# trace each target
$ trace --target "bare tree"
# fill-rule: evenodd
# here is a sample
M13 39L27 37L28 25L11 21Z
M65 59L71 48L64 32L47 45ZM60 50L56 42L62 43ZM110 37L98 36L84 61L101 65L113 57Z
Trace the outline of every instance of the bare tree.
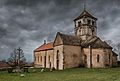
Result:
M114 51L117 53L119 58L118 58L120 61L120 43L117 43Z
M115 53L116 48L116 44L111 40L106 40L107 44L111 46L113 49L112 49Z
M115 45L112 40L106 40L107 44L113 47L115 46Z
M13 54L12 52L8 60L8 63L11 67L20 69L21 68L25 65L26 59L24 56L23 50L19 47L20 48L14 49Z

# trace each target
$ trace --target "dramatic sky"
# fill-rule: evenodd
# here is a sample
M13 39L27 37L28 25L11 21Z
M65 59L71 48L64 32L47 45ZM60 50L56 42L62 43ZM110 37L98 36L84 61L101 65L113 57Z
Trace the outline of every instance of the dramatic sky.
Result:
M20 46L24 51L25 56L27 57L28 61L32 61L33 59L33 51L36 47L40 46L43 42L43 40L51 41L55 39L54 38L57 32L60 32L70 34L74 33L74 24L73 19L80 15L80 14L83 10L83 4L84 0L0 0L0 60L8 58L13 49L18 47ZM119 42L120 38L120 0L87 0L87 10L91 13L96 17L98 18L98 36L100 36L100 38L107 40L112 40L115 42Z

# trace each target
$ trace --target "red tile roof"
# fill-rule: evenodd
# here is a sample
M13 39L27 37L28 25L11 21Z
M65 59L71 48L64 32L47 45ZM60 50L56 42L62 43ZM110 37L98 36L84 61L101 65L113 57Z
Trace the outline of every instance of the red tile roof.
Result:
M44 44L39 47L38 48L34 50L34 52L45 51L45 50L49 50L53 49L53 42L49 42L51 43Z
M0 68L10 67L9 66L7 63L0 61Z

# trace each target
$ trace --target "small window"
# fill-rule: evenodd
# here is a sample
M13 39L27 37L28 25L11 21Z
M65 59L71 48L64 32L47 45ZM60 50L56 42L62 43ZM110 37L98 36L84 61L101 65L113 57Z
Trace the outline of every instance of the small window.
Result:
M42 61L42 55L41 57L41 63Z
M57 50L57 54L56 58L58 61L59 58L58 54L59 56L59 50Z
M98 56L97 54L97 62L99 62L100 58L99 54Z
M84 24L87 24L84 22L86 22L84 18L83 20Z
M81 32L81 29L78 31Z
M109 55L109 63L110 61L110 53Z
M92 21L92 25L95 25L95 23L96 22Z
M81 21L79 21L78 24L78 26L81 26Z
M91 25L91 20L88 20L88 24Z
M34 57L35 62L36 61L36 57Z
M39 55L38 57L38 63L39 61Z
M48 60L50 63L50 56L49 54Z

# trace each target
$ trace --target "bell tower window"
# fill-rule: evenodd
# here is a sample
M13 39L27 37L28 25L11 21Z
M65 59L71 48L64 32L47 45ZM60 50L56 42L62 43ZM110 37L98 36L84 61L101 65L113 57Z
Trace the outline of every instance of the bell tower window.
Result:
M92 25L95 25L95 23L96 22L92 21Z
M84 17L83 22L83 24L86 24L86 19Z
M81 25L81 21L79 21L78 24L79 28Z
M91 25L91 20L88 20L88 25Z

